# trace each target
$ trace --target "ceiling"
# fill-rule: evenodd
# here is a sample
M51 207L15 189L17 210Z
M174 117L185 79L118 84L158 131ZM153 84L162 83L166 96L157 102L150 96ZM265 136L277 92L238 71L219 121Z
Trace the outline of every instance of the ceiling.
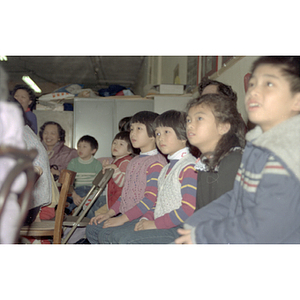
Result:
M140 70L145 60L145 56L7 56L8 60L0 63L8 74L9 80L18 83L22 83L22 75L28 75L38 84L44 85L47 83L56 85L59 87L69 84L83 84L85 88L90 88L96 91L101 88L106 88L110 85L121 85L127 88L132 88L136 81Z

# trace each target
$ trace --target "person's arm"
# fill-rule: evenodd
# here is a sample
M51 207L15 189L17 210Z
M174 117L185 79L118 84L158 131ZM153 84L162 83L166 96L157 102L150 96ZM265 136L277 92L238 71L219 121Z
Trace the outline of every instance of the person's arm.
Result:
M113 177L112 175L113 180L117 186L122 187L123 187L125 179L125 174L128 163L129 165L130 160L123 160L119 166L120 167L116 167L114 172Z

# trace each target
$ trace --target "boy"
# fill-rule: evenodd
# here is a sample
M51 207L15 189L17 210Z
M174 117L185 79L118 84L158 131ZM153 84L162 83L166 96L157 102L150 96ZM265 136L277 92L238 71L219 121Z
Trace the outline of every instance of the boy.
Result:
M300 61L298 57L262 57L255 61L252 68L252 76L249 82L249 87L245 98L245 102L250 121L258 125L246 135L247 143L240 167L236 177L233 189L199 210L186 221L184 228L177 231L183 235L174 242L179 244L184 243L300 243L300 159L299 155L300 141L300 75Z
M71 160L66 169L76 172L75 183L74 182L75 188L72 194L72 198L68 198L68 202L71 204L66 209L66 213L70 214L74 208L80 204L92 186L92 182L97 174L102 170L102 163L93 157L98 149L98 144L97 140L93 136L85 135L79 139L77 144L77 148L78 157Z

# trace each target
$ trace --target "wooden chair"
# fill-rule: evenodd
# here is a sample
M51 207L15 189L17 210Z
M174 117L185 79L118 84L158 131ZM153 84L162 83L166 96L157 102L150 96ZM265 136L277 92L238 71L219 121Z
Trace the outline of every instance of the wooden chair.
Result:
M60 174L59 181L62 184L60 194L58 205L56 211L55 220L47 220L39 222L34 222L27 226L23 226L20 231L20 235L22 236L45 237L49 237L53 236L53 244L61 244L62 228L66 203L67 196L70 188L75 178L76 173L72 171L68 170L62 170Z
M63 223L63 227L68 228L66 227L71 227L71 230L67 234L62 240L62 244L66 244L73 233L77 227L86 227L91 219L85 217L89 210L103 191L106 185L111 178L114 172L114 169L106 169L104 175L102 171L100 171L93 181L92 187L79 206L75 210L72 216L67 216L66 220ZM86 201L92 194L96 189L97 191L93 196L90 202L87 207L83 211L83 207Z
M28 150L20 149L12 147L7 147L2 145L0 148L0 156L3 160L3 158L13 159L15 161L15 165L9 171L0 189L0 217L1 217L8 199L11 192L11 188L15 181L18 176L23 172L26 176L26 183L23 189L18 195L18 204L20 205L20 209L19 214L13 217L17 218L14 235L11 239L13 243L17 243L19 236L19 231L24 221L27 214L30 201L32 194L33 187L38 177L34 171L32 162L38 153L36 149ZM0 170L2 172L5 170ZM1 235L0 238L1 241Z

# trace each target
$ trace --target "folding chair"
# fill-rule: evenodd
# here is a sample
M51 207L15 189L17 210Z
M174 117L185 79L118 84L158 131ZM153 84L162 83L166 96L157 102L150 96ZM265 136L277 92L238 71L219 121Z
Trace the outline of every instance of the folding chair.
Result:
M33 187L38 177L34 171L32 162L38 153L36 149L29 150L19 149L12 147L8 147L0 146L0 158L7 158L15 160L15 164L9 172L4 180L2 185L0 189L0 217L4 217L2 215L4 208L7 203L11 190L12 186L15 182L17 178L20 174L24 172L26 176L26 183L23 189L18 195L18 203L20 207L19 215L13 216L17 218L14 235L11 239L13 243L17 243L19 236L19 231L24 221L27 214L30 201L32 194ZM2 172L5 170L1 170ZM1 235L0 240L1 242Z
M49 237L53 236L53 244L61 244L62 229L62 225L64 217L64 213L65 209L67 196L70 188L75 178L76 172L68 170L62 170L58 180L62 184L57 209L56 208L55 220L47 220L39 222L33 222L32 224L22 227L20 231L20 235L22 236L45 237Z
M86 227L91 219L85 217L89 210L103 191L106 185L111 178L114 172L114 169L106 169L104 175L102 171L100 171L93 181L92 184L93 184L90 190L81 203L75 210L72 216L67 216L66 220L62 223L64 227L71 227L71 230L67 234L62 240L62 244L66 244L77 227ZM96 189L97 191L93 196L90 202L83 211L83 207L85 203Z

